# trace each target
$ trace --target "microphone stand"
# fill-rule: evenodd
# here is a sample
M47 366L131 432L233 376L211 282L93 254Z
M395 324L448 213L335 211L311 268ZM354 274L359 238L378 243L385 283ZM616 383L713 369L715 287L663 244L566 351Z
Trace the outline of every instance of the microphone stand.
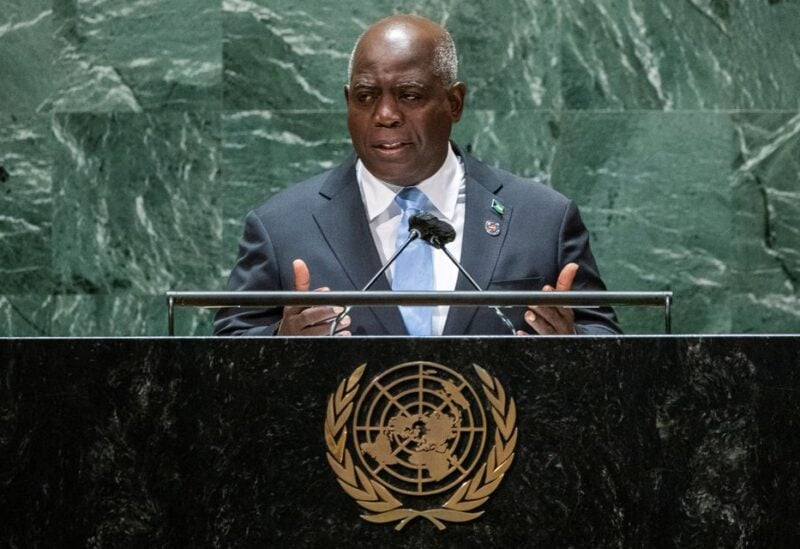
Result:
M395 252L391 257L360 291L363 292L368 290L389 267L406 248L411 242L423 236L418 229L414 228L409 231L409 236L405 241ZM343 311L333 319L329 333L330 337L334 335L341 321L351 310L353 306L347 305Z
M433 235L427 241L434 247L442 250L450 260L458 269L460 273L464 275L471 285L479 292L483 292L484 291L471 276L461 265L456 259L439 240L437 236ZM512 335L516 335L516 330L513 324L507 316L502 312L498 306L492 306L498 316L505 326L510 330Z
M442 250L451 262L456 266L459 271L478 292L484 291L445 246L440 240L437 235L429 233L423 240L435 248ZM409 236L386 263L370 280L361 291L367 291L375 282L388 268L405 249L410 243L419 238L423 237L419 229L413 227L409 232ZM499 306L492 306L502 323L508 328L512 335L516 335L516 330L513 324L510 320L501 310ZM333 336L341 321L350 311L353 307L348 305L340 314L336 316L331 324L329 335Z

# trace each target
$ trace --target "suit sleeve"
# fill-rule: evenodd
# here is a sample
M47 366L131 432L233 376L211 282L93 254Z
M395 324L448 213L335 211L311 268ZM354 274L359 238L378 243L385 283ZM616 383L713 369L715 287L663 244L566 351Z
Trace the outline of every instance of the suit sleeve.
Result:
M238 258L230 275L227 287L228 291L270 291L282 289L273 245L265 227L259 218L253 211L247 215L243 236L240 240ZM274 335L282 313L281 308L257 309L224 308L219 310L214 321L214 335L269 336Z
M573 202L569 201L566 208L559 235L559 270L572 261L580 265L573 286L573 290L582 291L605 291L606 287L601 278L597 265L590 248L588 231L582 221L578 209ZM574 309L577 334L590 335L610 335L622 333L617 321L614 310L610 307L601 307L596 309L578 308Z

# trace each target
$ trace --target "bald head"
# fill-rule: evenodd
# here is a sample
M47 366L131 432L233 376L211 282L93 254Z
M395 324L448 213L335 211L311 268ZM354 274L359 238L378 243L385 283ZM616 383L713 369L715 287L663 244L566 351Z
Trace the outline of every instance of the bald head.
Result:
M442 27L424 18L404 15L386 18L369 28L358 41L353 52L348 82L344 90L348 116L348 127L354 147L359 159L370 173L385 182L403 186L414 185L433 175L443 164L450 149L449 141L452 125L461 118L466 90L465 85L456 81L455 49L448 34Z
M433 74L439 78L445 88L449 88L457 82L458 63L455 45L449 32L440 25L423 17L412 15L393 15L379 21L365 30L358 39L351 53L348 68L348 82L351 80L355 61L361 50L371 47L376 40L395 44L400 48L410 48L413 42L420 43L430 48L430 61Z

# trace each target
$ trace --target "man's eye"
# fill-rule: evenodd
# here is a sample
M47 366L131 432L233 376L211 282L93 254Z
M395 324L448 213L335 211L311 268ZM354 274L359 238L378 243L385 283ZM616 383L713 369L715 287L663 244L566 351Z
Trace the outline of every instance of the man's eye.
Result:
M375 97L374 94L370 93L360 93L356 95L356 98L359 103L368 103L373 101Z
M401 99L407 102L414 102L420 100L421 98L418 94L412 93L404 93L400 95Z

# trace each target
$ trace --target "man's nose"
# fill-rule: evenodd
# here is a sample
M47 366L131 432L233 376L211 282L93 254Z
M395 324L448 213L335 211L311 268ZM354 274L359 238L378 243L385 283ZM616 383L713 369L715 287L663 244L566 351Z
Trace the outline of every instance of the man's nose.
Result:
M398 107L396 99L390 95L384 94L376 104L374 115L375 125L386 127L396 127L401 125L403 120L402 113Z

